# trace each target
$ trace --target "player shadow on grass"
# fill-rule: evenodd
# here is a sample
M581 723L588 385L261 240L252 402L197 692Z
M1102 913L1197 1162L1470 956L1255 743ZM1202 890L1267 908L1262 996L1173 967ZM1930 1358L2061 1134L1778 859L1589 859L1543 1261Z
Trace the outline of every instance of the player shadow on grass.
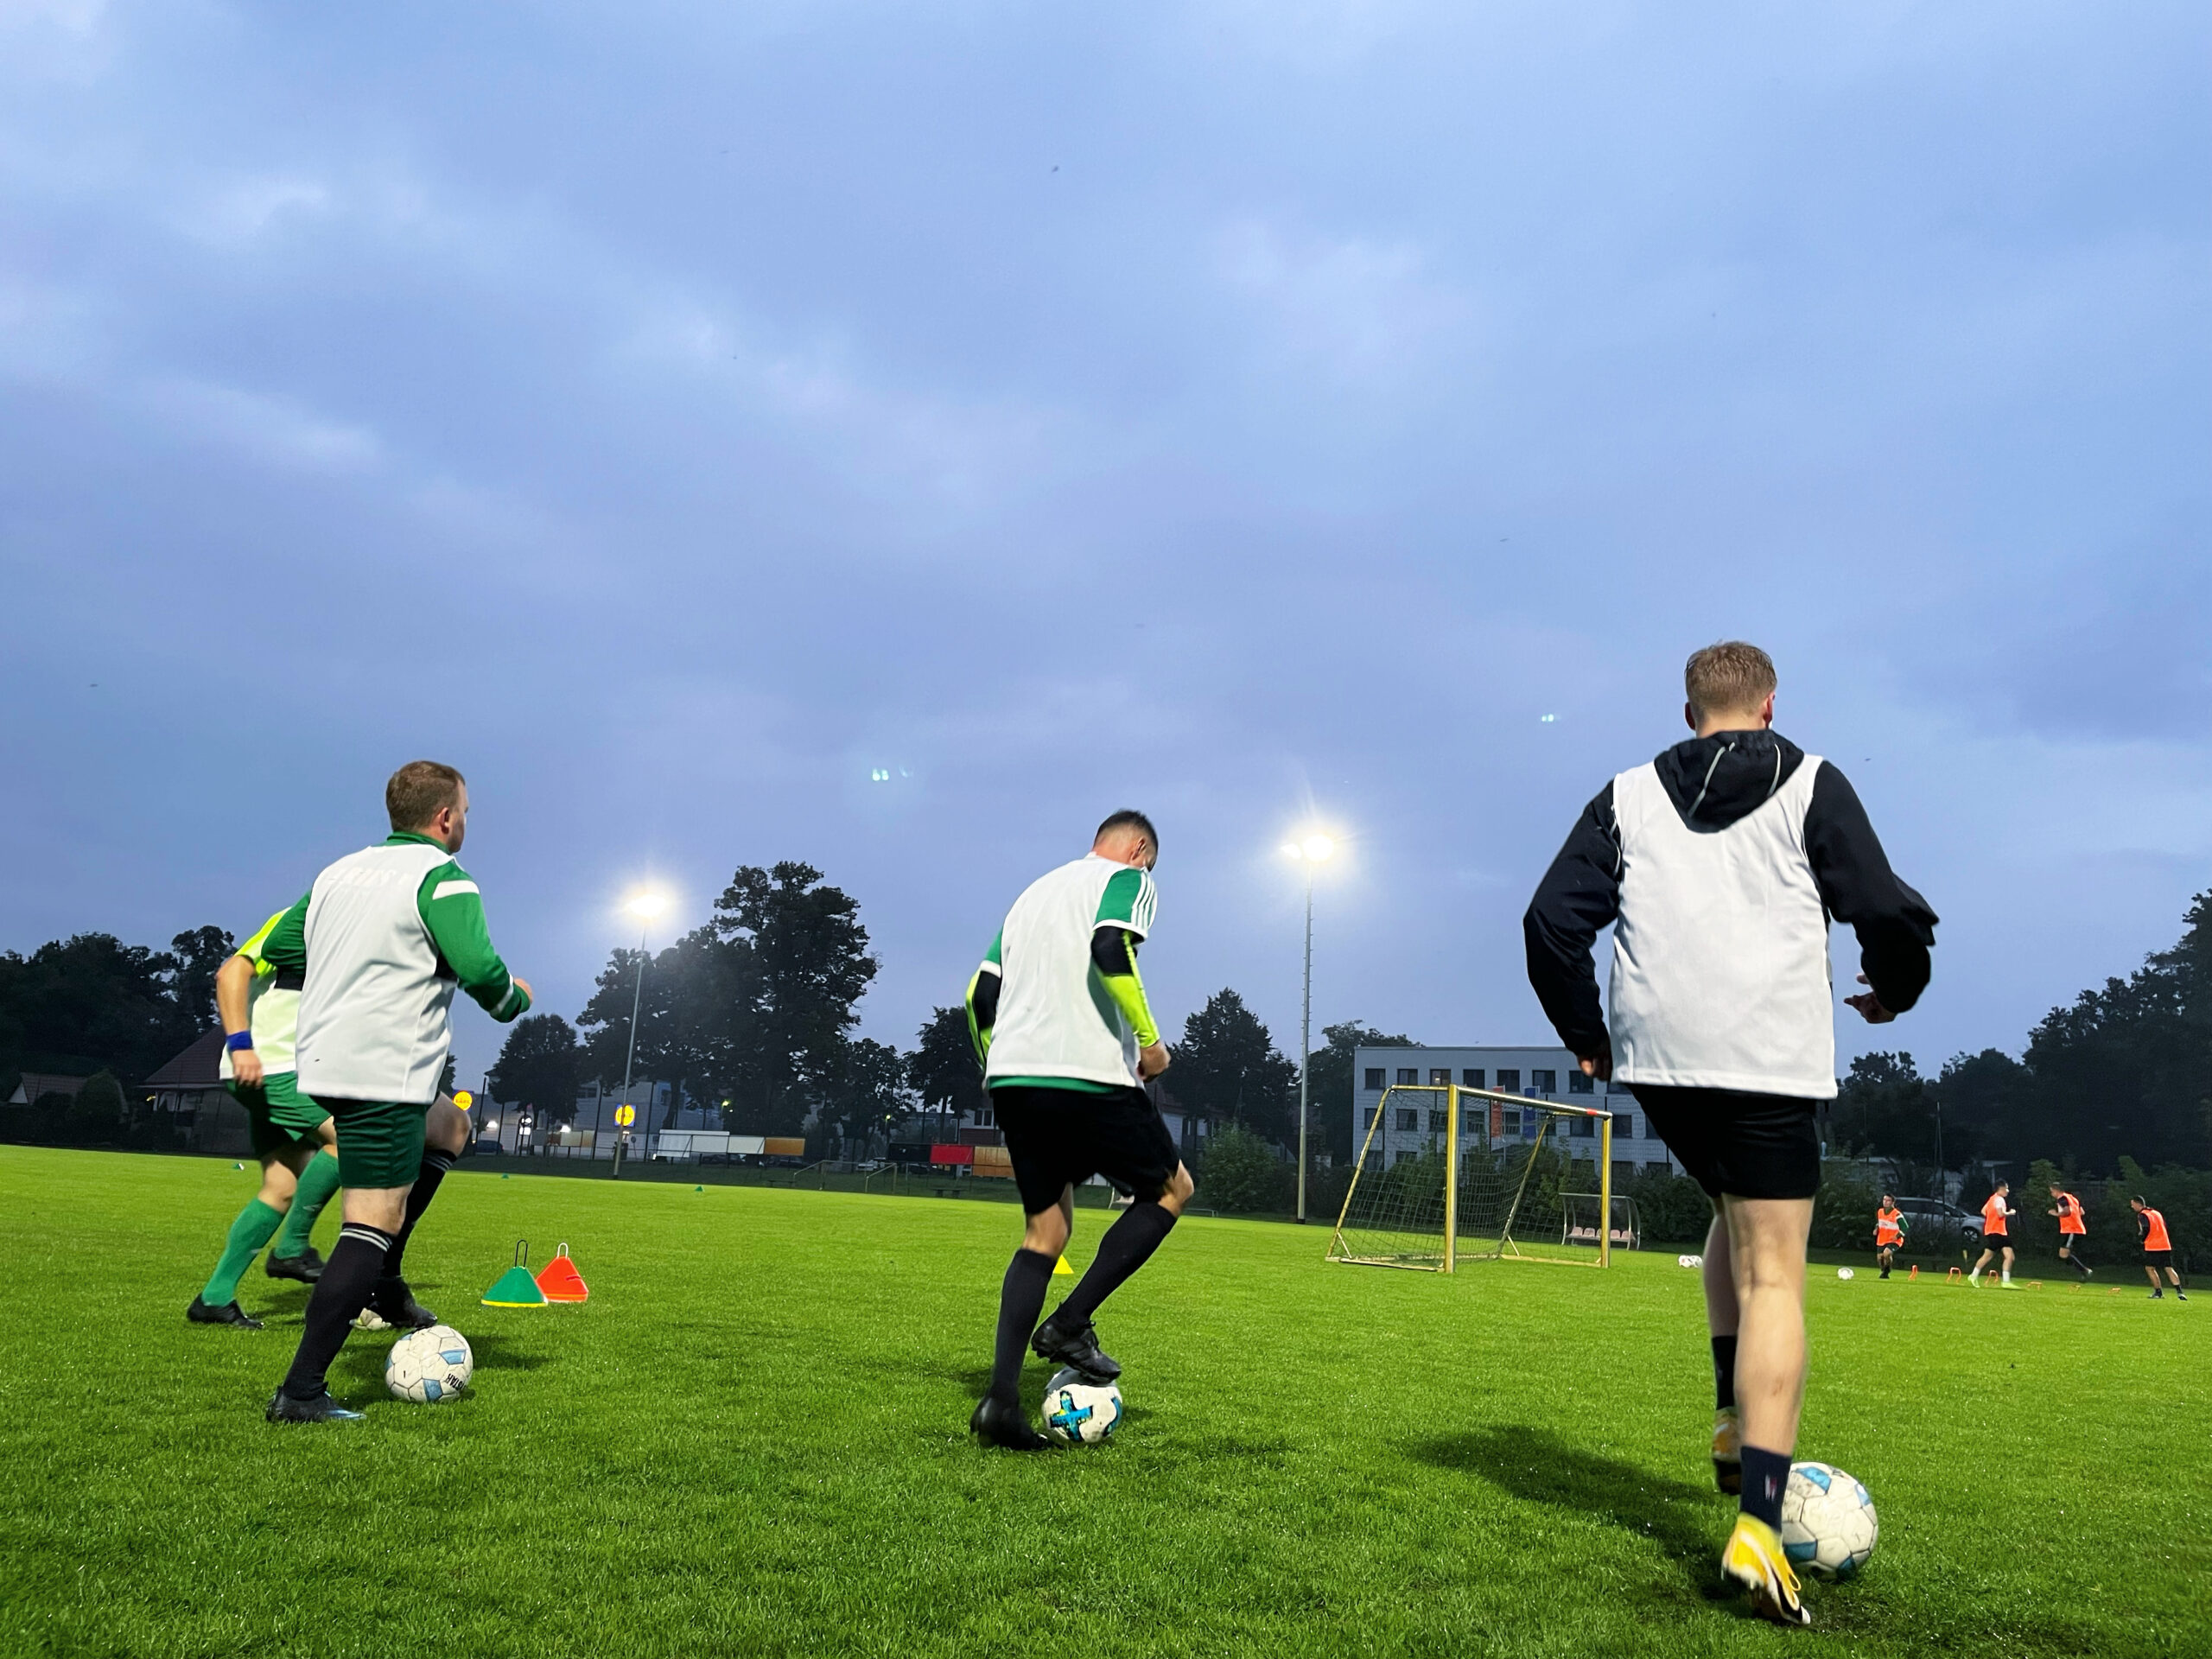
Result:
M1658 1543L1662 1555L1681 1584L1708 1601L1726 1598L1715 1566L1736 1503L1710 1489L1655 1475L1641 1466L1568 1443L1548 1430L1525 1425L1497 1425L1408 1442L1409 1455L1440 1469L1475 1473L1516 1500L1578 1511Z
M398 1333L388 1332L353 1332L333 1369L334 1380L342 1380L346 1387L368 1392L383 1389L385 1362ZM505 1371L531 1371L558 1362L557 1357L547 1352L518 1348L515 1338L501 1333L485 1333L468 1338L479 1383L486 1374Z

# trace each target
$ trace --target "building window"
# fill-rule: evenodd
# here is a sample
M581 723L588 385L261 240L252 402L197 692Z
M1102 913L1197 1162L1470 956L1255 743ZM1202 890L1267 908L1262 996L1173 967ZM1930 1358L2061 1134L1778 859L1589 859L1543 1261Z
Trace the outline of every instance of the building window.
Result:
M1429 1073L1429 1085L1433 1086L1449 1086L1452 1081L1450 1068L1432 1068Z
M1372 1129L1378 1109L1372 1107L1363 1109L1361 1125L1362 1131Z
M1521 1071L1516 1068L1499 1068L1497 1073L1498 1091L1510 1093L1518 1092L1521 1085Z
M1380 1090L1385 1088L1386 1071L1384 1068L1370 1067L1364 1070L1364 1089L1370 1090Z
M976 1122L978 1127L986 1128L995 1127L994 1109L987 1105L976 1110L975 1114Z
M1577 1068L1567 1073L1568 1092L1572 1095L1587 1095L1594 1093L1594 1079Z
M1414 1152L1409 1149L1401 1149L1395 1153L1393 1161L1396 1163L1402 1163L1416 1155Z
M1479 1140L1486 1139L1486 1109L1471 1106L1464 1110L1462 1135Z
M1635 1138L1635 1120L1632 1113L1620 1112L1613 1115L1613 1135L1616 1141Z
M1569 1124L1569 1135L1574 1138L1594 1138L1596 1134L1596 1119L1587 1116L1577 1116L1571 1119Z
M1402 1108L1397 1109L1397 1128L1401 1131L1418 1132L1420 1113L1416 1109Z
M1432 1110L1429 1114L1429 1130L1433 1135L1447 1135L1450 1129L1450 1118L1448 1110Z
M1408 1067L1397 1069L1396 1081L1399 1085L1417 1085L1419 1082L1419 1068Z
M1611 1180L1616 1192L1633 1178L1635 1166L1632 1161L1615 1160L1611 1166Z
M1481 1089L1486 1087L1485 1081L1486 1073L1484 1068L1468 1068L1462 1071L1462 1085L1468 1088Z
M1519 1108L1509 1107L1503 1109L1501 1132L1506 1136L1517 1138L1521 1131L1522 1113Z
M1548 1096L1554 1094L1557 1089L1556 1071L1549 1069L1535 1069L1531 1071L1530 1092L1535 1096Z

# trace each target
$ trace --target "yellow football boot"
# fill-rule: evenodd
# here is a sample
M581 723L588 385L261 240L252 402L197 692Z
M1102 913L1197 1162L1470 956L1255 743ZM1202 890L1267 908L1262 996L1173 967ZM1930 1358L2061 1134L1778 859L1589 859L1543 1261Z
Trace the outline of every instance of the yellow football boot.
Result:
M1741 1494L1741 1431L1738 1410L1732 1407L1719 1409L1716 1414L1712 1445L1712 1457L1717 1486L1721 1492L1732 1496Z
M1800 1598L1798 1581L1776 1530L1748 1515L1739 1515L1720 1559L1724 1578L1751 1591L1754 1611L1760 1616L1783 1625L1808 1626L1812 1621Z

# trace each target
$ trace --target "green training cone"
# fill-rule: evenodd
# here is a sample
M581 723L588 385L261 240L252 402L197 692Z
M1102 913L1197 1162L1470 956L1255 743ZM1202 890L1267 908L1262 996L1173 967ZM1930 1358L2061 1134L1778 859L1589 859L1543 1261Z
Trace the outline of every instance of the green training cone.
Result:
M505 1271L481 1299L483 1305L499 1306L542 1306L547 1305L548 1299L527 1268L528 1249L526 1240L518 1241L513 1265Z

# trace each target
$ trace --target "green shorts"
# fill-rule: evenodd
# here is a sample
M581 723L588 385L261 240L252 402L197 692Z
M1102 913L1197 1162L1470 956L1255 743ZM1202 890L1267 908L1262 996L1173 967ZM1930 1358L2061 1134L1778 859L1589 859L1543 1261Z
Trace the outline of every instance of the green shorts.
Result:
M333 1099L327 1102L336 1125L341 1185L348 1190L397 1188L411 1185L417 1178L425 1146L425 1123L431 1103L416 1103Z
M266 1073L262 1085L245 1085L233 1081L226 1086L249 1116L252 1148L257 1158L268 1159L297 1145L318 1142L320 1128L332 1114L298 1089L296 1072Z

